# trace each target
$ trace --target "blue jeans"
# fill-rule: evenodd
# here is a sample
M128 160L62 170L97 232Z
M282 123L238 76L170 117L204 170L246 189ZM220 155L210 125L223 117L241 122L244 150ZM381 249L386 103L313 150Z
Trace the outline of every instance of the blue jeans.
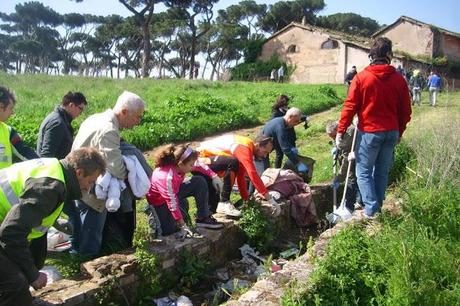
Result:
M71 225L72 225L73 231L73 232L69 239L71 243L71 252L76 253L79 251L80 239L81 224L80 215L78 210L76 206L76 201L70 200L72 201L68 201L64 202L63 212L68 216L68 220Z
M399 138L399 131L389 131L369 133L358 131L356 147L356 172L359 189L361 193L363 203L365 206L365 211L366 215L371 216L380 211L383 202L388 181L388 174L393 162L393 156L394 150Z
M102 242L103 231L107 214L107 212L104 208L104 211L100 213L89 206L82 201L77 199L76 204L77 211L79 211L81 226L79 237L79 246L78 250L79 254L86 256L95 257L100 255L101 248Z

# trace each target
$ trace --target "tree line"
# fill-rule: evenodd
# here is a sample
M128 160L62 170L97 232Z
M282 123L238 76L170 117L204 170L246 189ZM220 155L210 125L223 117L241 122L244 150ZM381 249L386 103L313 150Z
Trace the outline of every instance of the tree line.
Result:
M326 16L316 16L326 5L323 0L308 0L280 1L272 5L259 4L251 0L245 0L215 12L214 5L220 0L117 0L132 13L128 18L117 15L101 16L75 13L61 14L39 2L33 1L15 5L15 11L9 14L0 12L0 70L18 73L72 74L90 76L106 76L119 78L125 76L146 77L153 76L161 78L173 75L176 78L194 77L200 64L195 58L201 53L204 63L200 68L203 78L205 69L211 69L210 79L218 78L222 72L238 62L255 60L266 37L281 29L290 23L305 21L310 24L367 37L381 26L376 21L353 13L342 13ZM154 11L161 2L167 10L159 12Z

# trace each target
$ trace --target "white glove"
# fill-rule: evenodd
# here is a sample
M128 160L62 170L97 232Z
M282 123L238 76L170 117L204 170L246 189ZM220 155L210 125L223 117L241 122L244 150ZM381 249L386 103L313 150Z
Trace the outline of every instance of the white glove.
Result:
M191 238L195 235L194 234L190 228L186 225L184 223L184 225L180 227L180 231L177 233L177 237L181 239L190 238Z
M355 160L355 155L354 151L353 151L349 153L347 157L347 160L350 162L354 160Z
M105 204L106 209L110 212L114 212L118 210L119 209L121 204L120 203L120 199L118 198L108 198Z
M279 204L271 197L270 197L268 201L272 208L272 216L277 217L279 216L281 212L281 208Z
M343 138L343 134L341 133L337 133L336 136L335 140L335 144L337 148L340 148Z
M216 176L212 178L212 185L214 188L214 189L220 193L222 192L223 188L223 182L221 178L217 176Z
M353 123L356 127L358 123L358 118L356 115L353 120Z

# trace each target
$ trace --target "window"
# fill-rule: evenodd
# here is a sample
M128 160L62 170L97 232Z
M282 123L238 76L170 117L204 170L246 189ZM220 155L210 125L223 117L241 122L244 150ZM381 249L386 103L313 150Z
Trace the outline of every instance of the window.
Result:
M287 50L287 53L294 53L298 52L297 46L295 45L290 45Z
M338 48L338 42L335 40L330 39L326 40L323 44L322 42L321 49L334 49Z

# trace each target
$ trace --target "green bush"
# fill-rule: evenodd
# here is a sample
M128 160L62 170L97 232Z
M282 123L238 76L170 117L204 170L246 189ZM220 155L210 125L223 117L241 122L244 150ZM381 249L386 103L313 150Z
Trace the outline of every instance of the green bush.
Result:
M396 183L398 181L403 178L406 172L406 165L409 165L411 161L416 158L414 150L403 140L399 145L396 146L394 156L394 161L389 173L388 184Z
M268 218L258 203L253 201L249 201L245 203L242 209L242 216L238 223L238 224L244 233L250 245L255 248L259 251L263 253L268 253L271 249L272 243L275 237L275 230L273 225Z
M256 60L255 62L244 63L237 65L231 69L232 80L250 81L259 80L262 78L269 80L270 74L273 69L278 69L283 64L277 56L272 56L269 61Z
M331 241L327 248L327 257L317 261L318 268L312 273L308 284L289 290L283 297L283 305L457 305L460 301L460 270L452 267L458 267L458 261L460 249L458 244L452 246L442 240L434 239L429 230L413 222L402 222L398 227L386 226L372 237L360 226L355 226L344 229Z

